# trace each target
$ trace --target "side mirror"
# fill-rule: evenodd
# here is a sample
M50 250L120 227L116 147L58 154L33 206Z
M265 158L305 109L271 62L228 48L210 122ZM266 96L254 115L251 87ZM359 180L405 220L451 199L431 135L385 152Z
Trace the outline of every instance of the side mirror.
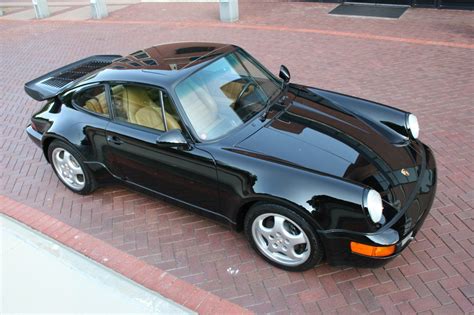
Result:
M279 75L280 78L283 79L284 82L287 83L289 82L291 77L290 73L288 69L285 65L281 65Z
M188 147L188 143L186 139L184 137L180 129L174 129L164 133L160 136L159 136L157 140L157 144L161 147L178 148L184 148Z

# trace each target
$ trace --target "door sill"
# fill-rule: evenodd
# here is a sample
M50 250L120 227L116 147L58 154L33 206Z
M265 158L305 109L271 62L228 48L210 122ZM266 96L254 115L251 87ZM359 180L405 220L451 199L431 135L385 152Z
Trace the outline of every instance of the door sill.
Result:
M236 222L233 221L229 218L217 212L204 208L195 205L174 197L168 195L149 188L141 185L129 180L121 180L124 182L128 184L130 184L139 188L145 190L163 197L176 202L185 206L190 207L199 211L213 215L219 217L223 219L227 222L233 225L236 225Z

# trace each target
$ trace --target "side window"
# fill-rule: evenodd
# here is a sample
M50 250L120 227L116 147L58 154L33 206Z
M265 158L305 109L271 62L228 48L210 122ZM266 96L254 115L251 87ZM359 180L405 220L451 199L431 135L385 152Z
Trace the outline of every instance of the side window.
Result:
M161 131L176 129L182 129L179 117L176 112L172 103L168 96L158 88L138 85L124 84L111 85L112 107L114 111L115 119L126 122L150 128Z
M77 106L81 107L89 111L99 114L103 116L109 116L109 112L105 90L104 85L99 85L80 90L73 94L72 99L73 103Z
M168 94L166 92L162 92L165 114L167 126L167 130L171 130L176 129L183 130L182 123L178 113L177 112L176 108Z

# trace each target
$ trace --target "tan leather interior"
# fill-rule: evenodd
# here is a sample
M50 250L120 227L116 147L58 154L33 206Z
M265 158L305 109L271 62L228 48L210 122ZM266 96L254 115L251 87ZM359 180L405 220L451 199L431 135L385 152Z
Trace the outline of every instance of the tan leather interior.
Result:
M178 129L181 130L181 127L177 120L171 115L167 112L165 112L167 126L168 128L168 130Z
M226 97L232 100L232 102L235 102L239 94L244 86L244 83L236 81L230 81L224 85L220 87L220 88ZM254 85L250 85L244 95L244 96L250 94L254 89Z
M165 128L162 117L160 108L148 107L144 107L137 111L135 117L137 124L151 128L159 130L165 130ZM181 129L177 121L170 115L165 113L168 130L177 129Z
M123 92L123 103L129 122L159 130L164 131L165 127L163 122L161 108L156 104L153 101L148 94L145 89L134 86L127 86ZM180 125L172 115L166 112L165 113L168 130L177 129L181 129Z
M152 100L145 89L137 86L127 86L126 88L122 85L117 85L112 88L112 94L115 101L119 100L122 102L126 117L122 117L132 123L159 130L164 131L165 128L162 117L161 108L156 104ZM84 107L100 114L109 114L105 92L98 94L95 98L90 99L85 103ZM168 130L177 129L181 129L180 125L176 119L170 114L166 112L165 113Z
M128 121L137 124L139 124L136 118L137 112L144 107L157 106L151 99L143 88L138 87L134 86L127 86L124 90L122 99L124 108L127 114Z
M107 114L109 113L105 92L102 92L94 98L90 99L85 103L84 107L89 110L100 114Z
M89 110L101 114L107 114L109 113L109 109L107 104L106 95L105 91L96 96L95 98L90 99L85 103L84 107ZM118 96L122 97L124 89L122 85L117 85L112 88L112 92L114 96Z
M182 105L187 108L184 109L188 116L192 124L197 131L201 133L207 130L217 121L218 111L218 107L214 100L204 88L188 80L189 88L186 94L184 94L181 100ZM201 138L204 135L200 135Z

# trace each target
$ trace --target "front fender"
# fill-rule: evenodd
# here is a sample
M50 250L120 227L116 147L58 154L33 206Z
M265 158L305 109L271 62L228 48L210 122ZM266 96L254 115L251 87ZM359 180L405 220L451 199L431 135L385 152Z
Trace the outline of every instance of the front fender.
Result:
M245 205L258 201L276 203L290 208L311 221L317 230L345 229L363 232L368 232L370 228L367 223L367 219L362 207L362 198L365 187L339 178L292 165L288 165L259 154L233 149L226 149L215 155L218 173L221 208L226 216L234 222L238 223Z

